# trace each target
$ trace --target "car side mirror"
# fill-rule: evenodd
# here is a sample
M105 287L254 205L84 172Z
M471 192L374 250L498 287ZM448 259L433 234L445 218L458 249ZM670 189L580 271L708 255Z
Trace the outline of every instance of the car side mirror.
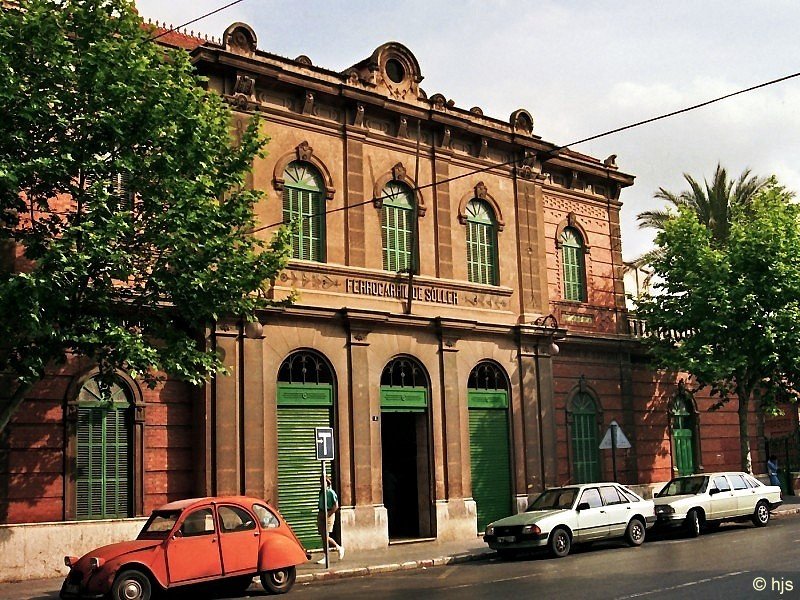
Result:
M720 491L718 488L713 488L709 490L709 495L714 495L720 493L721 489Z
M581 511L590 509L591 508L589 503L587 502L580 502L577 507L577 511Z

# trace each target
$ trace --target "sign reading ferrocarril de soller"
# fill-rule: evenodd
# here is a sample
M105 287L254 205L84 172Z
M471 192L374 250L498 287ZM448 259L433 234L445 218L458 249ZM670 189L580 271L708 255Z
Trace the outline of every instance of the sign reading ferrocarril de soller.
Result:
M376 282L360 279L349 279L345 280L345 289L347 293L379 297L402 299L407 299L409 286L405 284L386 282ZM421 286L413 285L412 290L412 300L454 305L458 305L458 295L456 291L443 289L430 286Z

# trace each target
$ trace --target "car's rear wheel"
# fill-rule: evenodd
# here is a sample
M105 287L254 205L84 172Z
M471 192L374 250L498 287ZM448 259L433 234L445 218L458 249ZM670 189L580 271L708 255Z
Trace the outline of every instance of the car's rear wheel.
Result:
M699 512L695 509L691 509L687 515L686 521L686 525L687 533L690 537L698 537L701 532L701 520Z
M626 531L625 538L629 545L634 546L639 546L644 542L646 533L646 528L643 522L638 518L633 518L629 523Z
M289 591L292 587L296 578L296 571L295 566L291 566L280 569L261 573L260 577L262 585L267 592L271 594L283 594Z
M756 505L755 511L753 515L752 520L755 526L759 527L763 527L767 525L770 519L770 515L769 508L766 502L762 501Z
M134 570L126 570L119 573L115 579L111 589L111 600L150 600L152 593L152 587L149 579L145 574L140 571Z
M569 554L571 547L571 540L568 532L563 527L556 527L551 533L549 543L549 548L552 555L557 558L565 557Z

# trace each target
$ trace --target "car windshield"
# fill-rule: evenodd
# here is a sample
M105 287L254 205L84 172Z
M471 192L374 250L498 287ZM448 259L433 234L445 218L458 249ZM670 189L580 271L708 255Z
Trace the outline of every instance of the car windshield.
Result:
M528 507L527 512L540 510L567 509L571 508L575 500L577 491L575 488L559 488L545 491L538 496Z
M706 488L708 480L708 476L691 476L676 478L670 481L656 496L661 497L698 494L704 492Z
M182 511L155 511L150 517L138 536L138 539L165 539L174 526Z

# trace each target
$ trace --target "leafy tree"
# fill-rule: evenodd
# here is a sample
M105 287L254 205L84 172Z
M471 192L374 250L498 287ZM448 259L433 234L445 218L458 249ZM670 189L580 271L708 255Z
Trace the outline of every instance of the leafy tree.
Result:
M771 185L754 194L747 205L734 205L731 210L728 238L725 244L716 243L712 230L698 220L695 212L688 206L680 206L678 215L665 220L656 240L659 252L652 263L657 279L653 293L639 300L637 309L646 322L649 334L646 338L660 367L690 372L701 386L710 386L712 394L720 396L715 408L737 398L741 445L742 469L752 472L747 416L751 401L758 401L762 409L769 413L779 412L777 401L797 399L800 380L800 205L789 201L792 195L778 185Z
M205 90L185 51L171 50L152 42L131 0L20 0L16 8L0 9L0 205L0 245L18 251L22 269L4 268L0 273L0 369L12 383L0 415L0 432L33 384L42 378L50 365L63 363L71 356L87 357L99 366L101 379L107 387L118 368L154 387L163 371L197 385L222 367L219 357L203 341L204 328L223 314L252 318L254 311L268 303L264 287L284 265L289 252L288 231L282 230L268 243L251 235L258 192L245 189L245 177L266 144L255 119L238 125L219 95Z
M735 182L728 177L727 171L718 164L711 183L705 180L702 186L689 174L684 173L684 178L689 185L689 189L676 194L660 187L654 198L668 202L667 208L640 212L637 216L640 228L650 228L662 231L667 221L676 214L677 209L686 208L695 214L698 221L709 229L714 240L723 243L729 236L731 214L734 207L747 205L757 193L771 183L770 178L762 178L752 175L749 169L745 170ZM637 266L649 264L658 257L659 249L653 249L634 261Z

